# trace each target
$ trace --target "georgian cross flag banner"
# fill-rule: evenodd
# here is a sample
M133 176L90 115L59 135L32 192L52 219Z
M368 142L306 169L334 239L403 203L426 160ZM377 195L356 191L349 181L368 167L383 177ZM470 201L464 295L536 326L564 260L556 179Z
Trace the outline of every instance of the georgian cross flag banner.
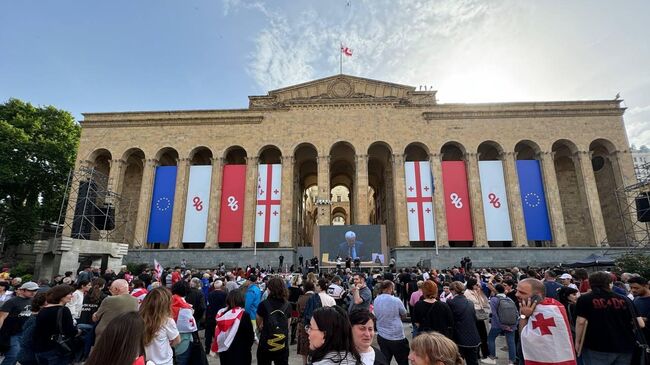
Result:
M442 161L442 175L448 230L448 239L451 241L473 241L473 235L468 191L466 170L464 161Z
M435 232L435 222L433 206L433 178L431 174L430 165L428 161L414 161L410 162L405 162L405 173L409 237L409 241L435 241L436 237Z
M183 235L182 242L193 243L201 243L206 242L207 224L209 207L212 166L208 165L190 166L188 187Z
M147 238L147 243L157 243L166 245L169 244L174 202L176 180L177 166L157 166L155 174L151 208Z
M218 242L231 242L233 243L242 242L243 232L244 210L245 187L246 175L246 165L225 165L223 169L222 191L220 211Z
M487 236L487 241L512 241L512 234L509 216L509 210L505 184L502 161L479 161L479 172Z
M522 349L525 365L575 365L576 361L573 341L566 312L564 306L559 302L551 298L546 298L538 304L537 304L525 327L521 331L521 341Z
M517 160L516 162L523 210L527 237L528 240L552 240L552 236L549 222L547 206L539 161L537 160Z
M257 203L256 207L255 236L255 242L279 242L280 236L281 186L281 180L282 164L261 164L258 166Z

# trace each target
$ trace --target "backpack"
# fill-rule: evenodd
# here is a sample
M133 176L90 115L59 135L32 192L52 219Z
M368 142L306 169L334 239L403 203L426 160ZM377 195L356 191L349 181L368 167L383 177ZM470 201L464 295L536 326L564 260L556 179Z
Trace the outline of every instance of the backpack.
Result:
M306 326L307 325L309 324L313 314L314 310L322 307L322 302L318 293L314 293L309 299L306 304L303 314L303 322Z
M507 297L499 297L497 305L497 313L500 324L508 326L513 326L517 324L519 315L516 305L513 300Z
M289 310L290 303L285 302L281 308L273 310L269 301L265 300L263 302L268 314L264 321L262 329L260 345L262 345L268 352L275 352L288 350L287 342L289 331L288 318L285 311Z

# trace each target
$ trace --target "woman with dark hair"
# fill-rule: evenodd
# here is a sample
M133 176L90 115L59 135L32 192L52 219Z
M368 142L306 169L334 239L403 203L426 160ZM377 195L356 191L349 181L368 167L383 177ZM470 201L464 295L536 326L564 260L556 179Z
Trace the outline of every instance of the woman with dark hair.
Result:
M87 294L91 287L90 281L86 280L80 280L75 286L75 291L73 292L73 296L72 300L68 303L66 305L70 310L74 319L77 320L80 318L82 308L85 295Z
M46 303L46 296L44 291L36 294L33 298L31 304L31 315L23 325L22 334L20 345L20 350L17 359L21 365L36 365L37 363L33 349L33 334L37 316L39 311Z
M461 282L455 281L450 284L450 289L454 296L453 298L447 301L447 303L454 317L454 329L453 340L459 348L461 354L465 360L467 365L478 365L478 351L481 341L478 330L476 326L475 311L473 303L468 300L464 295L465 289L465 285Z
M71 301L74 288L68 285L59 285L52 288L46 292L46 305L42 307L37 316L34 329L33 342L33 347L36 359L39 364L46 364L50 365L67 364L72 361L72 354L63 354L58 349L58 345L55 340L56 336L61 334L69 338L75 337L77 333L70 310L65 305ZM60 324L58 319L60 316Z
M82 337L84 344L82 359L86 358L89 354L92 346L94 345L95 339L95 328L97 323L92 320L93 315L98 309L102 302L107 296L103 291L106 281L102 278L98 277L93 279L90 283L90 289L84 297L79 319L77 321L77 327L82 333Z
M245 301L240 289L229 291L226 298L226 307L221 309L217 312L214 339L211 348L211 355L219 352L220 364L251 364L252 360L251 348L255 339L255 335L250 317L244 310Z
M288 364L289 350L289 330L291 314L291 306L288 301L288 291L283 279L278 276L272 276L267 283L268 297L259 304L257 311L256 320L257 326L260 331L260 339L257 354L257 360L260 365L275 363L276 365L281 364Z
M180 343L180 336L175 322L172 317L171 306L172 296L168 289L164 287L158 287L149 292L143 301L140 307L139 312L144 322L143 340L145 348L146 358L158 365L173 365L173 354L172 347Z
M136 312L126 312L113 319L107 326L98 342L93 348L91 353L85 363L89 365L145 365L143 335L145 330L143 318Z
M305 330L305 326L309 323L304 323L304 312L309 300L315 293L315 284L311 281L303 281L303 287L304 293L299 298L297 303L298 317L298 337L297 354L302 355L303 360L303 364L307 364L307 356L309 353L309 341L307 332Z
M388 365L389 363L386 358L380 350L372 346L372 343L374 338L376 325L376 318L370 311L364 308L360 308L352 311L349 316L349 320L351 325L353 341L356 349L359 353L361 361L364 365Z
M567 315L570 325L573 338L575 338L575 326L577 317L576 316L576 305L579 293L577 289L566 286L564 286L558 290L558 299L565 307Z
M350 323L346 313L338 306L331 307L322 307L315 310L309 324L306 328L309 338L310 348L309 363L313 365L355 365L361 363L361 358L355 346L352 336L352 331Z
M490 311L490 307L489 302L480 285L475 277L471 277L467 279L466 285L466 289L464 293L465 297L474 305L476 321L476 326L478 330L481 341L480 350L482 358L487 358L489 354L489 351L487 343L487 332L486 321L489 317Z
M438 300L438 287L433 281L425 280L421 289L423 293L422 297L423 299L416 303L413 313L414 319L420 333L422 332L435 331L439 332L450 338L453 338L453 332L454 322L453 315L447 304Z

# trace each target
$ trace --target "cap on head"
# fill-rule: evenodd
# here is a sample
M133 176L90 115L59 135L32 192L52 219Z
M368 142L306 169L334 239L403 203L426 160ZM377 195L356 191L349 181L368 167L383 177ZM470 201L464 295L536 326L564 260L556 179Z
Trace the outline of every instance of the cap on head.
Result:
M21 285L19 288L21 290L35 291L39 289L39 287L37 283L30 281Z

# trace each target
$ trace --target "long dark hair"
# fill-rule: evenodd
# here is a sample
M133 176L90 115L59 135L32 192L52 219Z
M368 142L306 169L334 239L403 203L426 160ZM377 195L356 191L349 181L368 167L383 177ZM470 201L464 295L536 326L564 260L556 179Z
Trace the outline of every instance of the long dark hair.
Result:
M135 359L144 353L144 345L143 341L144 327L144 321L137 312L127 312L110 321L99 340L92 349L91 353L85 363L89 365L132 365Z
M228 292L226 299L226 306L228 310L232 309L236 307L244 307L245 303L245 300L240 289L236 289Z
M100 277L98 277L91 280L91 288L88 293L89 298L92 304L93 303L98 303L100 300L103 294L102 289L105 285L106 284L106 280Z
M336 305L332 307L321 307L313 311L313 318L317 325L319 330L324 333L324 342L322 346L314 350L310 351L310 362L313 363L324 359L329 353L334 352L334 355L329 355L328 360L337 363L342 362L350 353L358 364L361 360L353 341L351 325L346 312Z

